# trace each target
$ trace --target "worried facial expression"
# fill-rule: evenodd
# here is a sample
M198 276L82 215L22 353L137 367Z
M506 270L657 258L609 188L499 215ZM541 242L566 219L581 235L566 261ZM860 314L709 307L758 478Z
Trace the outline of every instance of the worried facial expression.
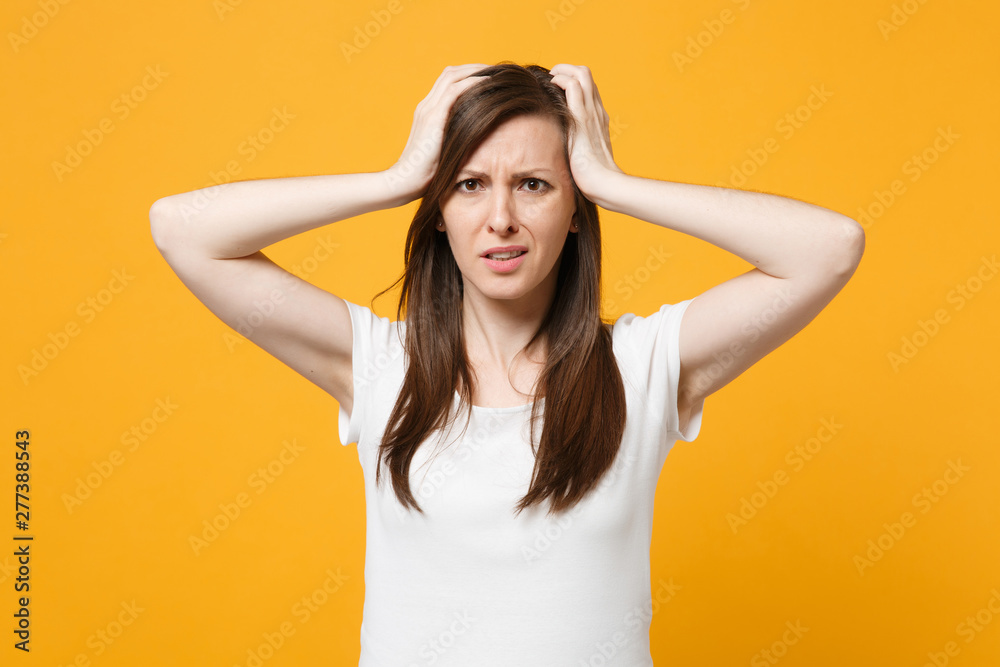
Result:
M561 254L568 234L576 231L572 221L576 209L574 188L566 159L562 131L556 119L537 115L525 115L512 118L499 125L474 151L458 173L440 207L445 231L458 267L462 274L466 295L491 299L543 299L554 292Z

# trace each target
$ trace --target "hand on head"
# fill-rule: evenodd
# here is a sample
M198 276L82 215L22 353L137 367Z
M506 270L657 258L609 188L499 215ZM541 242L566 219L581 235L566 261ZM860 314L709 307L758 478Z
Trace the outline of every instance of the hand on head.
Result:
M410 201L423 195L437 168L446 124L452 106L461 93L485 77L471 75L489 66L484 64L468 64L459 66L448 66L437 79L428 95L417 105L409 138L400 157L394 165L385 172L390 186Z
M478 63L446 67L426 97L417 105L409 138L400 157L385 173L388 183L401 200L410 201L423 196L437 169L447 121L452 107L459 96L474 84L487 77L474 75L490 65ZM576 122L567 139L567 151L572 177L580 191L591 201L596 201L600 188L606 185L608 172L623 173L614 161L610 135L610 118L588 67L558 63L550 69L551 82L565 91L567 104Z
M565 90L568 105L577 124L569 134L567 150L570 158L570 168L575 182L585 196L593 201L593 195L605 181L604 177L608 171L623 173L614 161L610 135L610 118L604 107L602 99L588 67L565 64L557 64L549 70L552 75L552 83Z

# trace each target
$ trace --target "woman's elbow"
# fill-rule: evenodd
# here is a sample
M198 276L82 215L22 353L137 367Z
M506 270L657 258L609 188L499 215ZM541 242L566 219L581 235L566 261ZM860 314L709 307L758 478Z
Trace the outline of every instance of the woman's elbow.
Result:
M865 249L866 238L863 226L855 220L846 216L841 216L835 226L829 254L835 273L845 277L851 277L859 265Z
M163 250L176 226L176 217L173 212L173 207L166 197L157 200L152 204L149 210L149 221L151 235L156 247Z

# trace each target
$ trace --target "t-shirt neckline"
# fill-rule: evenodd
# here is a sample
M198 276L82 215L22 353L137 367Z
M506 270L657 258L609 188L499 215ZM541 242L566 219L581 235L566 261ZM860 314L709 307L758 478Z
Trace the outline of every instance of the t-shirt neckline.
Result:
M496 407L472 405L472 409L477 412L498 413L509 413L530 410L535 402L530 402L525 404L514 406L500 407ZM462 399L457 389L453 391L454 400L457 402ZM537 400L544 406L544 397Z

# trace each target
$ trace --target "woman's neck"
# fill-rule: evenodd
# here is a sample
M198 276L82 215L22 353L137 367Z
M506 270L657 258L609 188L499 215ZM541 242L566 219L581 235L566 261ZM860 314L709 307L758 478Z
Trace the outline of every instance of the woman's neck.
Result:
M547 295L538 294L518 300L503 300L483 298L466 291L463 301L462 324L466 350L470 363L477 367L506 370L538 330L552 303L553 294ZM527 352L526 361L544 364L547 350L544 333Z

